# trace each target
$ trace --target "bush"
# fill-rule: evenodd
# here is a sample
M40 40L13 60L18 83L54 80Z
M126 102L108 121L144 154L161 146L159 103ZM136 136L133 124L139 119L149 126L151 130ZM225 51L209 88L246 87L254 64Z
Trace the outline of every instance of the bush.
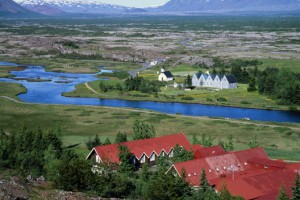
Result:
M251 103L245 100L244 100L239 103L243 104L251 104Z
M218 97L216 100L219 102L226 102L228 100L224 97Z
M194 98L190 96L184 96L180 99L183 100L194 100Z
M206 99L207 102L213 102L213 99L208 97Z

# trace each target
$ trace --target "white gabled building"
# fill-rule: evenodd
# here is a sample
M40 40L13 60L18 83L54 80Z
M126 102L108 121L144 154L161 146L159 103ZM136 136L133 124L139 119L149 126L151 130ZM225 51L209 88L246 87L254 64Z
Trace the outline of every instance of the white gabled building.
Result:
M173 76L171 72L169 71L165 71L164 66L162 69L161 67L161 72L159 73L158 80L161 81L165 81L165 82L169 81L173 81Z
M196 73L192 78L192 85L195 87L208 87L222 89L232 89L237 88L237 81L235 76L233 75L224 75L212 74L204 73L206 74L200 73Z

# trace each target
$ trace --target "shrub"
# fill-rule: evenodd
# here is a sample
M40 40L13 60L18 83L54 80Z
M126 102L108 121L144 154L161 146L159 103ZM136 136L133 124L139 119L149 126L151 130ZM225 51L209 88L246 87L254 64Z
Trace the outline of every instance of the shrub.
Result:
M190 96L184 96L180 99L183 100L194 100L194 98Z

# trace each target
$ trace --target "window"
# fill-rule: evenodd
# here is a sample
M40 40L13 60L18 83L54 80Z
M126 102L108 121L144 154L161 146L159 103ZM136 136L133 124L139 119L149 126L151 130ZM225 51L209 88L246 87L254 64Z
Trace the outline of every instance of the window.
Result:
M169 154L170 159L172 156L173 158L173 149L172 149Z
M143 155L141 159L140 163L145 163L146 159L145 155Z
M99 163L100 163L101 159L100 159L99 155L96 155L96 162Z
M156 157L155 153L151 153L153 154L150 156L150 161L155 161L155 157Z

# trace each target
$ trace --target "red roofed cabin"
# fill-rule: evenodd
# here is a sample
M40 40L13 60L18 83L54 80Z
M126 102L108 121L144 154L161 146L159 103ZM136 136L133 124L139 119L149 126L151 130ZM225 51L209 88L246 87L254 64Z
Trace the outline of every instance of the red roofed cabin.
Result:
M179 133L181 134L176 134L159 137L147 139L137 140L125 142L118 144L114 144L102 146L98 146L93 148L87 157L87 159L95 160L96 163L102 163L106 161L110 161L110 162L119 164L120 162L118 155L118 145L127 146L132 154L132 162L136 167L144 163L155 164L157 160L160 156L164 156L173 157L173 149L177 144L187 150L191 150L191 145L184 133Z
M222 152L219 148L221 147L210 147L202 149L209 149L194 153L202 158L189 161L173 164L167 172L181 177L183 169L185 169L186 179L193 187L198 187L200 183L202 168L205 171L208 182L218 191L225 183L231 193L237 196L241 196L248 200L275 200L279 192L281 186L285 184L288 194L291 194L291 185L297 172L300 172L300 163L294 164L288 164L282 161L271 160L262 147L233 152ZM210 154L212 149L220 155L214 155Z

